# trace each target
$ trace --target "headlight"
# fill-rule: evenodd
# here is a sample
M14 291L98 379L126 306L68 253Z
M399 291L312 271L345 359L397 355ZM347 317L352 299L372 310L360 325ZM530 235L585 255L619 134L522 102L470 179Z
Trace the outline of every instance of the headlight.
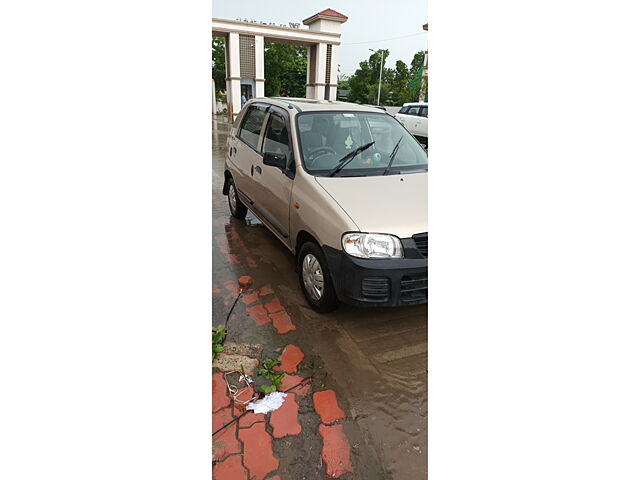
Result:
M342 238L342 245L345 252L350 255L361 258L403 258L403 251L400 239L392 235L369 233L345 233Z

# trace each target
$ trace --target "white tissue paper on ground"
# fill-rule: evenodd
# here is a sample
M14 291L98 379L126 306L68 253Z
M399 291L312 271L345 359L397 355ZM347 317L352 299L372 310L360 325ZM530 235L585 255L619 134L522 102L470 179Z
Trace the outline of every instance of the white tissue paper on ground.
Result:
M287 394L280 392L272 392L261 399L254 402L249 403L246 408L248 410L252 410L255 414L266 413L276 410L282 405Z

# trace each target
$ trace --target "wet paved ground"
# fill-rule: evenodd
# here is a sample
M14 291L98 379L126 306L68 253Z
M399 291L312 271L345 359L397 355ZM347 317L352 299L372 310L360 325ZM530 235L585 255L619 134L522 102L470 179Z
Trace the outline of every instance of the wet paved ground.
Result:
M426 478L427 452L427 310L425 305L392 309L360 309L344 306L329 314L319 315L308 307L300 290L291 253L250 212L244 222L230 217L226 199L222 194L224 153L229 124L219 119L213 119L213 168L214 294L213 299L214 325L223 323L235 296L234 286L241 274L253 276L256 296L237 306L230 320L228 342L255 345L260 358L276 358L284 345L297 345L305 355L296 374L302 377L313 374L312 393L329 389L335 391L338 404L345 414L345 419L340 421L349 443L353 471L339 478L409 480ZM323 441L317 433L319 421L310 396L298 396L299 422L302 426L302 434L273 440L273 453L280 461L277 473L282 480L294 480L324 478L327 466L322 463ZM262 316L276 302L282 305L283 312ZM258 289L264 289L265 296L257 296ZM237 432L246 436L246 431L241 427Z

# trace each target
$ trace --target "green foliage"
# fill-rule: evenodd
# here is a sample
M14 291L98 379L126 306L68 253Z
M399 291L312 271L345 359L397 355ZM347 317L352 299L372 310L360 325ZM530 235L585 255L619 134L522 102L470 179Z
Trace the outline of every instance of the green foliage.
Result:
M280 360L265 359L262 363L262 368L258 370L258 374L264 377L272 383L269 385L262 385L261 389L263 393L268 394L274 392L281 384L283 379L286 374L284 371L274 371L273 368L281 364Z
M218 354L223 351L223 347L222 343L227 334L227 329L221 325L212 331L212 359L215 360Z
M264 57L265 79L265 96L274 96L305 97L306 93L307 48L303 46L271 43L265 43Z
M403 61L396 61L395 68L388 68L383 66L380 90L380 105L401 105L408 102L417 100L419 95L419 80L417 89L413 88L410 82L418 75L424 60L424 51L419 51L414 55L409 68ZM378 86L380 79L380 63L384 57L385 64L389 54L389 50L379 50L368 57L367 61L360 62L359 67L348 80L348 86L350 90L349 101L358 103L373 104L377 103Z
M225 51L225 39L218 37L213 37L212 42L212 77L215 81L216 91L226 91L226 74Z

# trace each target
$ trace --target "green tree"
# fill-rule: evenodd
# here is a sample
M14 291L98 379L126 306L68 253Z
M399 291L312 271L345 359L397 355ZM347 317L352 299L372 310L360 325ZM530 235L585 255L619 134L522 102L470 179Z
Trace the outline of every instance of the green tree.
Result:
M292 97L306 97L307 48L303 46L271 43L265 43L264 59L265 69L265 96L279 96L282 94Z
M377 99L378 86L380 75L380 63L383 59L382 55L384 54L384 59L388 58L389 50L378 50L368 57L367 61L360 62L359 67L349 79L349 89L350 87L349 101L358 103L375 104ZM384 68L382 75L382 83L386 84L391 70ZM381 104L383 98L381 88Z
M407 85L410 80L410 73L406 64L402 61L398 60L390 82L391 92L391 104L396 105L401 105L412 100L410 91L407 87Z
M222 91L226 90L226 75L225 52L225 42L223 38L217 37L213 37L212 42L212 78L214 79L217 91Z
M411 72L415 72L420 69L423 65L425 52L424 51L420 51L413 55L414 56L411 62Z
M348 100L359 103L376 104L378 97L378 89L380 89L380 105L397 105L410 100L406 84L409 80L409 74L407 66L401 61L396 62L396 69L383 66L382 75L380 73L380 62L384 60L384 64L389 56L389 50L383 49L373 53L368 60L360 63L359 67L349 79L350 95Z
M351 102L362 103L368 103L369 88L372 83L372 72L368 62L364 61L359 63L359 67L349 79L348 83L350 91L348 100Z
M348 89L349 87L349 76L340 72L340 66L338 66L338 71L337 78L338 88L341 89Z

